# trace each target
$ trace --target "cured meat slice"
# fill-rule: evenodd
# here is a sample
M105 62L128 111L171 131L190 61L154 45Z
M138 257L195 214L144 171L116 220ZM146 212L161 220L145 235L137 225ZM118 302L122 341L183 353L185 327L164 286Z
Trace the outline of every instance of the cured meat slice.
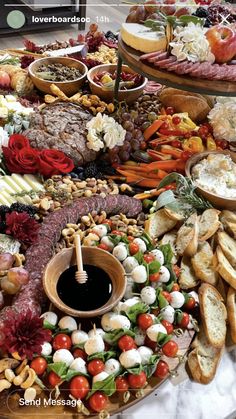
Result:
M157 58L163 55L166 57L168 56L168 53L166 51L160 50L162 51L157 51L150 53L144 54L140 56L139 60L148 60L153 58L153 57Z
M168 53L166 52L164 52L162 53L157 56L153 56L147 59L148 62L150 63L154 63L156 61L163 60L167 58L168 58Z
M176 61L176 57L172 56L164 60L154 62L154 66L156 66L162 68L168 68L170 64Z

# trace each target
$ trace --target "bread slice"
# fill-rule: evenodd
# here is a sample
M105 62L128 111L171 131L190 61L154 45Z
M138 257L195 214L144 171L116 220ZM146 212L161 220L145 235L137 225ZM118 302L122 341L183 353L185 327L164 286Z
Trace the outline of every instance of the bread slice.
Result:
M226 323L227 313L226 308L224 304L223 299L219 292L213 286L209 284L202 284L198 290L199 298L199 303L203 329L208 340L211 345L216 348L220 348L225 345L226 331Z
M160 244L170 244L170 246L172 250L173 254L172 263L175 264L176 264L179 258L179 257L176 250L176 245L177 231L175 230L173 230L165 234L164 235L161 240Z
M217 262L218 262L216 268L219 273L222 277L232 288L236 289L236 271L225 256L220 246L218 246L216 250Z
M213 257L214 255L210 245L207 241L203 241L205 242L199 243L199 244L197 253L192 257L191 261L196 277L200 279L204 282L214 285L217 283L218 277L217 273L214 268L213 263Z
M192 346L194 349L189 353L187 362L192 376L194 380L202 384L207 384L212 381L215 375L224 347L220 348L214 348L207 340L202 329L193 342Z
M236 268L236 241L225 232L223 231L219 232L218 232L217 236L218 242L225 256L233 267L234 268Z
M220 213L221 212L215 209L208 209L203 212L203 213L199 218L199 241L203 241L207 240L214 235L220 226L219 215Z
M228 231L236 240L236 213L233 212L228 210L223 210L220 215L220 220L222 223L226 231Z
M229 288L228 284L219 276L219 277L216 288L221 295L224 301L224 303L226 303L227 297L228 288Z
M226 304L227 310L228 318L230 329L230 334L233 342L236 343L236 291L231 287L230 287L227 294L227 306Z
M190 258L186 256L183 256L180 266L181 270L179 278L179 284L181 288L185 290L188 289L196 287L199 283L199 280L195 274L194 270L192 266Z
M177 253L181 255L192 256L196 253L198 245L198 234L199 230L198 221L198 217L196 213L195 213L190 216L180 228L177 234L176 245Z
M150 217L145 223L145 231L149 234L151 238L158 238L170 231L174 228L177 223L177 220L174 220L169 217L166 213L164 209L161 209L156 212L150 216Z
M164 207L164 210L167 216L172 219L178 221L182 221L184 220L184 216L183 215L168 208Z

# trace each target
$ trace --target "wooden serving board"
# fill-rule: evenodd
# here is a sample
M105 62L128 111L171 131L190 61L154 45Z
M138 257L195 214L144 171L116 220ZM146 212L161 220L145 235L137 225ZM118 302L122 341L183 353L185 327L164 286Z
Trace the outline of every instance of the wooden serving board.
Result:
M158 69L150 64L145 63L139 60L142 53L126 45L122 40L119 34L118 52L121 59L133 69L144 76L161 84L179 89L211 95L229 96L234 97L236 96L236 82L232 82L216 80L211 81L211 80L196 78L188 76L181 76L174 73Z
M31 406L19 406L19 398L23 396L24 391L20 392L13 388L12 392L7 393L7 392L2 393L0 399L0 419L40 419L44 417L48 419L57 419L61 416L66 419L81 419L87 417L78 413L76 408L64 406L50 406L44 405L44 400L47 400L47 396L45 392L36 398L39 405ZM125 404L122 397L115 394L110 398L108 409L110 415L116 414L134 405L142 400L156 390L164 381L156 378L151 378L148 384L145 388L142 397L136 399L135 394L131 394L129 401ZM175 339L179 346L179 355L184 356L188 350L195 332L191 331L186 331L182 336ZM178 367L181 363L178 358L168 358L168 363L171 370L178 370ZM97 414L92 414L89 417L97 418Z

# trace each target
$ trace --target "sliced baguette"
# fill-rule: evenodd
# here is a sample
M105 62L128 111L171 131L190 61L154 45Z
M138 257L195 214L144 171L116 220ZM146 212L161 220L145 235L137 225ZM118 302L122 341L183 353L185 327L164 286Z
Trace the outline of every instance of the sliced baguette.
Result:
M203 212L203 213L199 218L199 241L203 241L207 240L215 234L218 229L220 225L219 217L220 211L219 211L215 209L208 209Z
M172 219L178 221L182 221L184 220L184 216L183 215L168 208L164 207L164 210L167 216Z
M199 296L199 303L203 329L208 340L211 345L216 348L220 348L225 345L226 331L226 326L227 312L221 295L212 285L203 283L200 287L198 292Z
M185 290L188 289L196 287L199 283L199 280L195 274L194 270L192 266L191 261L189 257L183 256L180 266L181 270L179 278L179 284L181 288Z
M160 244L170 244L170 246L172 250L173 254L172 263L175 264L176 264L179 258L179 257L176 250L176 245L177 231L175 230L173 230L165 234L164 235L161 240Z
M236 289L236 271L225 256L220 246L217 246L216 253L217 260L217 264L216 269L222 277L232 288Z
M180 228L177 234L176 245L176 247L177 253L181 255L192 256L196 253L198 245L198 234L199 230L198 221L198 217L196 213L195 213L190 216Z
M217 236L218 242L225 256L233 267L234 268L236 268L236 241L225 232L223 231L219 232L218 232Z
M200 332L195 339L192 345L194 349L189 353L188 358L188 366L190 370L192 376L194 380L202 384L207 384L212 381L215 375L224 347L220 348L215 348L211 345L209 343L204 335L203 331Z
M230 287L227 294L227 306L226 304L227 310L228 318L230 329L230 334L233 342L236 343L236 291L231 287Z
M221 295L224 301L224 303L226 303L227 297L228 288L229 288L228 284L219 276L219 277L216 288Z
M222 222L224 229L236 239L236 213L233 212L228 210L223 210L220 215L220 221Z
M177 220L174 220L169 217L166 213L164 209L160 209L155 213L151 215L149 219L145 222L145 231L149 234L151 238L158 238L170 231L174 228L177 223Z
M191 261L196 277L200 279L204 282L214 285L217 283L218 277L217 273L214 268L213 263L213 257L214 255L210 245L207 241L199 243L199 244L197 253L192 257Z

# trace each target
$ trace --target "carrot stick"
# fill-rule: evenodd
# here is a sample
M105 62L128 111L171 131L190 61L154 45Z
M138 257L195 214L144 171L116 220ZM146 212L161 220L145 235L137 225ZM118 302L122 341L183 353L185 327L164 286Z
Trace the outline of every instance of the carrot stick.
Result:
M161 179L162 179L169 174L168 173L168 172L165 171L161 169L158 169L157 174L158 174L158 178ZM151 176L153 174L153 170L152 170L148 172Z
M159 161L153 162L149 164L149 168L152 170L159 169L169 172L170 171L176 170L176 169L178 165L179 160L168 160L166 161Z
M136 185L149 188L156 188L159 184L161 182L155 179L143 179L141 180L140 181L135 183Z
M160 174L160 177L159 174L159 170L156 170L154 174L154 172L152 173L148 172L146 168L145 171L140 173L137 171L128 170L126 171L118 169L116 169L117 171L128 178L128 177L130 178L131 177L136 178L137 182L138 180L147 179L161 179L166 176L163 176L163 170Z
M174 158L176 159L180 159L181 158L182 150L180 150L180 149L169 146L162 146L161 149L161 153L165 154L170 155Z
M146 141L161 127L164 121L157 119L147 128L146 129L143 134L144 136L145 141Z
M128 171L131 171L138 175L140 173L146 173L146 170L147 164L143 164L146 166L140 166L142 167L136 166L120 165L116 168L116 169Z
M139 200L142 200L150 198L159 196L161 193L165 191L165 188L162 188L158 190L152 190L154 191L150 190L149 192L137 194L133 197Z

